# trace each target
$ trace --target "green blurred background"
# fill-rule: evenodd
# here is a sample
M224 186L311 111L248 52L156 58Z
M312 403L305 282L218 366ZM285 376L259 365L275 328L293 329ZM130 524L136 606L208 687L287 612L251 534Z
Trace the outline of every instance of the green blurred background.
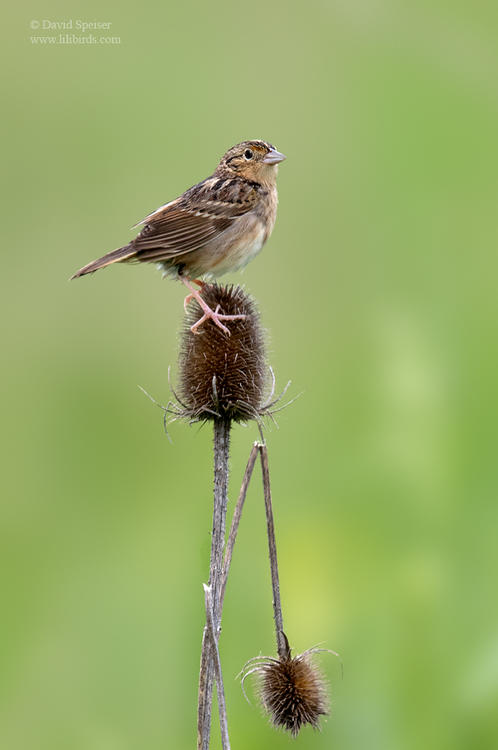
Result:
M2 446L0 746L8 750L181 750L194 747L197 678L211 523L211 429L172 425L173 445L163 434L160 411L136 388L139 383L163 403L168 400L167 366L175 364L184 290L148 267L117 267L73 283L66 280L78 267L133 237L127 227L211 172L225 149L244 138L267 138L288 155L279 175L280 210L274 235L255 263L226 281L242 281L258 301L279 386L292 379L291 396L304 392L268 432L286 628L298 652L319 642L342 653L344 680L333 656L321 659L332 689L332 713L319 734L305 729L295 743L272 729L256 705L246 705L235 676L248 657L273 651L271 599L259 472L251 488L229 583L221 644L232 743L235 748L445 749L498 748L497 335L498 5L490 3L311 0L298 9L286 2L69 5L50 1L10 9L4 23L4 156ZM108 21L121 43L91 46L34 44L30 36L60 34L30 28L31 19ZM236 496L256 427L233 431L231 498Z

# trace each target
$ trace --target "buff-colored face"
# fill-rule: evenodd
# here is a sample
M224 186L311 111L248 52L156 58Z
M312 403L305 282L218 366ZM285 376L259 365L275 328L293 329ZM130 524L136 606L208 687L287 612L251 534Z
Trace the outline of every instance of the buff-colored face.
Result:
M228 171L250 180L258 181L264 181L275 177L278 168L277 165L286 158L283 154L279 152L270 144L266 142L258 140L252 141L245 141L231 148L223 157L218 168L224 171Z

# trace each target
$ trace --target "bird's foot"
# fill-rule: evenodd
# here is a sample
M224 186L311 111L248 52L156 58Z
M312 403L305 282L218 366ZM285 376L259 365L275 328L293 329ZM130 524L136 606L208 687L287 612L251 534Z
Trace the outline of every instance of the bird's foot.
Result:
M230 331L228 327L224 325L221 321L225 321L241 319L245 319L247 315L225 315L219 313L220 306L218 304L214 312L203 299L199 291L193 288L188 280L183 277L180 278L185 285L190 290L190 294L185 298L184 303L185 310L191 299L195 299L203 311L203 315L191 328L192 333L196 334L200 333L199 328L208 320L212 320L215 325L228 335L230 335ZM204 283L197 280L194 282L204 287Z
M184 308L185 312L187 312L187 308L190 303L195 297L194 293L192 292L185 297L184 302ZM194 279L193 282L201 287L201 289L205 286L205 282L202 281L198 279ZM192 287L187 287L190 288Z
M198 334L200 326L207 320L212 320L222 331L228 335L230 335L230 331L227 326L223 325L222 320L230 320L245 319L247 315L225 315L219 313L220 305L218 305L214 311L202 300L203 304L201 306L203 310L204 314L191 328L192 333ZM196 300L200 303L200 300Z

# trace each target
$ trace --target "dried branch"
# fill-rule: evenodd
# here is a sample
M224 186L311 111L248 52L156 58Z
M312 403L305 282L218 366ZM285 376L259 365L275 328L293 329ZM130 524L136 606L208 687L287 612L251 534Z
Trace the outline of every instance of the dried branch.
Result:
M226 546L222 575L222 582L220 596L220 618L223 605L227 581L231 563L233 551L248 488L260 446L256 441L253 446L248 460L236 506L233 513L231 526Z
M207 633L210 639L213 658L216 682L222 745L223 750L230 750L230 744L228 732L227 718L223 678L216 634L213 619L213 604L211 588L204 583L206 619Z
M217 640L220 620L220 596L222 581L223 558L225 538L225 527L228 497L228 464L231 421L222 419L214 419L214 502L209 584L212 594L212 610L215 634ZM214 674L214 661L211 642L205 626L202 644L198 700L198 750L209 750L212 702L212 694Z
M273 597L273 607L277 647L277 651L280 659L286 658L289 652L287 640L284 633L283 624L283 619L281 603L276 543L274 527L271 492L267 449L266 444L260 444L259 447L262 470L264 496L267 525L267 530Z

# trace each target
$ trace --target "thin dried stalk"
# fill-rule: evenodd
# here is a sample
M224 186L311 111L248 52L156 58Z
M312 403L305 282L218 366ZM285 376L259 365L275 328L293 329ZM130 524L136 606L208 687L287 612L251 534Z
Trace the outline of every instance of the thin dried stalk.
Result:
M220 619L223 606L224 599L227 581L231 563L233 551L249 484L260 446L260 443L254 442L247 464L240 491L236 506L233 513L231 526L226 546L222 575L222 582L220 596Z
M277 553L272 505L268 458L268 453L266 444L260 444L259 447L262 470L264 495L267 525L267 530L273 597L273 609L276 634L277 650L280 659L284 659L288 657L289 651L287 640L284 633L279 581Z
M218 635L220 616L220 596L222 581L223 557L225 538L225 527L228 497L228 465L231 421L222 419L214 419L214 502L209 584L212 594L212 613L216 639ZM198 750L209 750L214 672L215 668L211 641L206 625L203 635L199 682L198 705L198 737L197 744Z
M219 639L222 611L227 582L235 543L249 484L260 447L259 443L254 443L247 464L237 502L234 510L220 575L219 561L222 557L224 543L228 479L229 422L226 431L219 425L217 430L215 422L215 510L213 516L213 530L210 580L218 582L220 577L218 601L216 607L211 584L210 597L212 604L213 635L216 646ZM220 657L215 651L213 664L213 639L210 635L208 620L203 635L199 684L198 721L198 750L208 750L209 746L212 705L213 678L216 667L216 661ZM220 725L227 724L226 713L223 699L224 718L220 717ZM221 712L219 687L217 683L219 707ZM218 476L218 471L225 477Z
M207 632L211 642L211 646L214 663L214 669L216 681L221 735L223 750L230 750L230 744L228 732L227 717L223 679L217 640L213 620L213 604L210 587L204 584L205 598L206 622Z

